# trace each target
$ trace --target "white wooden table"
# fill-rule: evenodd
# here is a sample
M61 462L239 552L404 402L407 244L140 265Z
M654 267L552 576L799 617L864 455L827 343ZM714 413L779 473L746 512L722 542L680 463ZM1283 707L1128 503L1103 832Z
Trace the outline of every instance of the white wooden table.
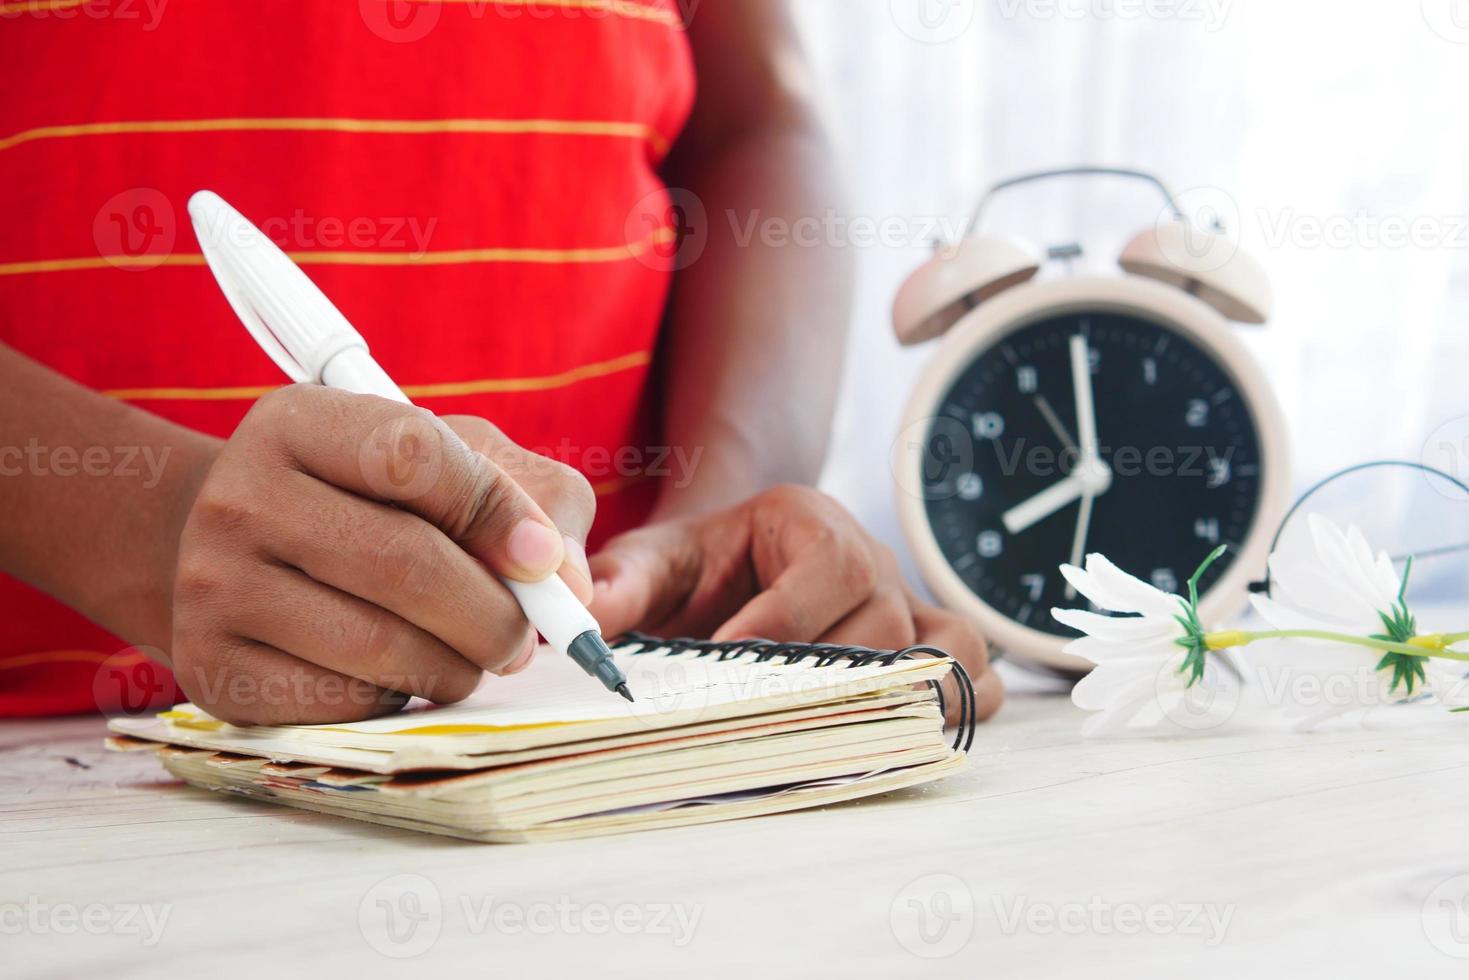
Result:
M1415 733L1253 734L1183 741L1086 742L1077 737L1080 715L1063 697L1018 695L980 735L970 771L934 788L818 812L580 842L495 847L462 843L212 795L169 781L150 754L105 754L97 719L0 724L0 969L6 977L152 976L369 976L402 972L441 976L789 976L1140 977L1463 977L1469 968L1469 898L1469 795L1469 719Z

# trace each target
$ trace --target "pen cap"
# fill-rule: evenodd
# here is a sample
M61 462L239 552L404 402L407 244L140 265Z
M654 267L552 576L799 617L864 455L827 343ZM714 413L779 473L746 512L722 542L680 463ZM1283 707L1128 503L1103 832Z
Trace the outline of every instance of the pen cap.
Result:
M366 356L367 346L363 338L295 263L240 213L211 191L199 191L190 198L188 209L205 259L231 306L261 347L293 381L323 383L322 370L345 350L359 348Z

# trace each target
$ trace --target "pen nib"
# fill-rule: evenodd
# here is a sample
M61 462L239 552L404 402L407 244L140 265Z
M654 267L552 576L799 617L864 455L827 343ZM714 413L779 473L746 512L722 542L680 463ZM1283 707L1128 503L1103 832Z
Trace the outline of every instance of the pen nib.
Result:
M616 691L628 701L630 702L634 702L634 698L627 685L624 683L617 686Z

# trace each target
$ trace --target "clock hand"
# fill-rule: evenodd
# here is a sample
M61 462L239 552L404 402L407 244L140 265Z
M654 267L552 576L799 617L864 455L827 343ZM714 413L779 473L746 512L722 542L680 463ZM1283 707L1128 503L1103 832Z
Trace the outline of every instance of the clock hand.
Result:
M1071 337L1070 345L1071 367L1077 419L1081 461L1099 460L1099 452L1090 364L1090 354L1087 339L1082 333Z
M1074 441L1049 402L1043 395L1036 395L1033 400L1040 413L1060 441L1063 449L1079 454L1079 451Z
M1080 567L1088 535L1095 497L1092 492L1084 492L1081 499L1081 503L1077 526L1074 534L1070 560L1070 564L1075 567ZM1065 591L1065 597L1068 601L1076 597L1076 588L1068 581Z
M1074 532L1070 562L1074 566L1080 565L1088 536L1095 498L1110 489L1112 472L1100 456L1096 423L1094 395L1091 374L1089 345L1084 334L1077 333L1070 340L1070 355L1080 448L1076 474L1081 481L1083 489L1076 528ZM1064 596L1069 600L1075 598L1076 590L1068 583Z
M1002 523L1011 534L1017 534L1058 511L1084 495L1089 484L1086 478L1078 473L1073 473L1025 501L1007 510L1002 516Z

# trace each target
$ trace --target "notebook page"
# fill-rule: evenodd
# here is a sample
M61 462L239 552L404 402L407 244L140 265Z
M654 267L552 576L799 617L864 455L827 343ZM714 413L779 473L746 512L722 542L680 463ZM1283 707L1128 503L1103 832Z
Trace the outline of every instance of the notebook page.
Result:
M752 658L729 659L620 651L615 655L637 700L631 704L608 692L565 657L543 648L528 671L505 678L490 677L470 700L446 708L415 701L405 712L360 722L325 726L262 726L237 729L216 721L193 705L182 705L163 716L171 725L186 729L204 727L221 737L236 732L250 740L268 736L307 744L327 744L392 750L430 743L440 751L497 751L595 737L614 732L648 732L723 717L769 709L842 697L860 697L942 675L948 668L947 660L902 660L892 665L816 667L810 658L790 665L778 660L758 663Z

